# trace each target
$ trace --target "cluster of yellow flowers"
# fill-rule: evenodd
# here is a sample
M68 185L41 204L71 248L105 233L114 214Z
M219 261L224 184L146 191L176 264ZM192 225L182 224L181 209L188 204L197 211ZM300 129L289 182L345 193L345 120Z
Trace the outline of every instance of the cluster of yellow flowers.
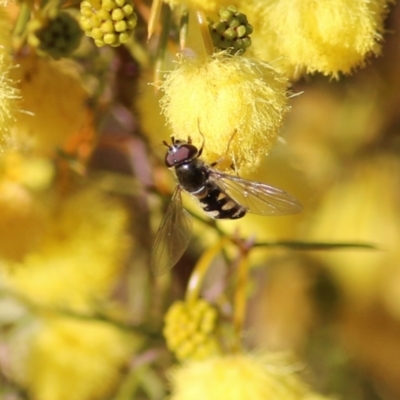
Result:
M78 317L95 313L105 304L114 309L108 299L118 283L131 243L127 230L128 214L120 202L108 196L92 184L82 185L65 176L71 183L63 182L62 162L56 157L59 151L87 129L89 110L86 105L88 94L82 85L77 69L66 63L57 62L31 54L10 57L12 48L11 33L12 23L4 9L0 12L0 114L2 149L0 160L0 284L5 295L14 296L26 309L14 333L8 340L10 351L10 379L25 389L31 398L39 400L68 399L84 400L106 396L113 392L121 380L121 369L126 366L133 352L139 348L141 341L137 335L125 332L111 323ZM8 302L1 300L1 307L5 307Z
M219 353L219 346L215 335L217 314L215 309L209 304L203 300L199 300L195 302L175 302L168 311L165 317L165 326L163 332L170 350L174 352L179 360L192 359L205 359Z
M354 2L347 0L332 2L319 2L317 8L314 1L298 1L294 6L292 1L238 1L233 2L239 10L243 10L254 27L249 54L242 55L240 51L232 56L227 51L214 51L206 47L206 56L197 50L197 43L187 43L198 51L194 57L189 51L178 56L175 68L165 76L160 85L165 94L160 103L166 120L177 138L186 139L189 133L197 144L201 143L203 134L206 145L204 155L205 161L212 162L224 158L226 162L219 164L222 169L234 166L236 170L255 168L276 142L283 119L290 107L288 103L290 83L307 73L319 72L325 75L338 78L340 74L348 74L365 63L366 57L380 52L384 18L388 11L388 1L368 1ZM191 9L199 8L211 17L224 3L212 1L175 1L166 3L176 6L180 4ZM159 132L150 129L149 133L156 144L160 138ZM204 34L209 36L205 26L200 26Z
M122 377L121 370L126 365L127 355L138 349L141 341L130 334L122 331L106 322L80 320L69 317L44 317L31 333L15 338L12 343L15 380L27 389L33 399L51 400L56 398L62 400L66 399L78 400L105 397L114 392Z

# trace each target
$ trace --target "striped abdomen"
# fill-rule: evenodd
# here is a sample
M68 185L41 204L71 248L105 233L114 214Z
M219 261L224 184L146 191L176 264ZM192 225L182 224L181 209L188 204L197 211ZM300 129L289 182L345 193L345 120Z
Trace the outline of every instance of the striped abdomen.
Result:
M198 199L202 208L210 217L218 219L237 219L242 217L246 214L247 210L230 197L214 182L207 182L201 191L192 194Z

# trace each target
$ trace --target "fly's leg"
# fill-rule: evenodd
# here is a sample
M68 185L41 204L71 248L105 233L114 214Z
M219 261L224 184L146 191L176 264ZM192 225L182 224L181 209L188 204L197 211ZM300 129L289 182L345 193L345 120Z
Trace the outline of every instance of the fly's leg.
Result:
M233 139L237 132L236 128L234 132L231 136L228 142L226 151L224 156L220 158L211 164L210 165L211 167L215 167L217 165L221 163L228 158L229 149ZM232 158L232 162L230 166L230 167L235 173L235 175L239 177L238 171L236 167L236 163L235 156L233 153L231 157Z

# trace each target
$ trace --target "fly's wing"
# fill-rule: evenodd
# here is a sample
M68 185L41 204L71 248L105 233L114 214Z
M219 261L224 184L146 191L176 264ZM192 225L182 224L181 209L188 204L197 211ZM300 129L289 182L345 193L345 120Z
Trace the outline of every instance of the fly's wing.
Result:
M212 170L210 176L221 189L234 200L241 205L246 208L248 212L261 215L269 216L294 214L301 211L302 207L296 198L284 191L266 184L254 181L243 179L239 177Z
M155 275L161 275L173 267L179 260L182 256L188 245L191 237L192 229L192 221L190 215L182 206L181 189L177 186L171 200L165 215L157 232L151 255L151 269Z

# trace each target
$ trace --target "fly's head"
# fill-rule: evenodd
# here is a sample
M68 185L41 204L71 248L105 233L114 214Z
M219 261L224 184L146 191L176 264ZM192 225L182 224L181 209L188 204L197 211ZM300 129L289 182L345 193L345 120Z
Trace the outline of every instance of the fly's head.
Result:
M183 140L177 140L173 137L171 137L172 143L171 145L164 141L163 144L168 147L168 149L165 158L165 163L168 168L177 167L183 164L188 163L199 157L201 153L196 146L194 146L191 142L190 136L187 141Z

